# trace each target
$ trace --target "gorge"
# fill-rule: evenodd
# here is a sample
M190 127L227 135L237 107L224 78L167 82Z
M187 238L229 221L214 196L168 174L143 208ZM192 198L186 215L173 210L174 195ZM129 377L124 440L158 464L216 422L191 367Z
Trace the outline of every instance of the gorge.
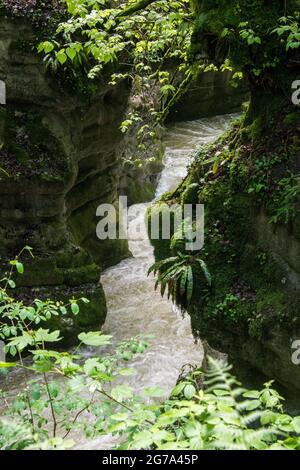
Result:
M77 441L76 448L108 449L118 444L122 433L128 436L127 448L208 448L213 439L217 448L226 447L218 418L228 392L229 369L218 360L226 356L241 378L247 370L246 387L261 387L260 374L283 387L285 397L298 394L300 387L300 369L292 360L292 345L300 336L299 147L299 106L294 104L293 85L299 77L299 1L284 2L246 1L234 1L124 2L80 2L0 0L0 78L6 85L6 104L0 105L0 201L1 311L4 317L0 330L8 361L0 364L2 389L8 393L7 406L16 398L17 419L24 418L30 436L24 445L40 446L38 427L53 425L53 434L44 444L58 447L71 436ZM183 247L186 242L184 224L168 239L150 240L147 233L147 216L173 205L205 206L205 246L191 253ZM271 430L284 418L290 423L284 430L297 448L298 420L285 415L279 396L268 382L262 391L243 390L248 412L259 408ZM101 239L97 234L100 204L111 204L119 215L119 196L127 196L133 215L129 221L129 239ZM206 372L213 382L222 377L226 383L212 391L216 408L210 418L215 434L207 436L201 399L211 410L203 376ZM239 440L230 427L230 444L250 448L278 445L274 436ZM96 415L93 426L89 420L73 433L72 425L90 413ZM52 380L57 373L67 379L64 392ZM186 429L185 419L193 420L194 412L199 420L193 429ZM134 236L137 221L142 228L138 241ZM159 401L158 408L151 408L151 397ZM188 418L179 412L183 400ZM147 274L152 264L156 277ZM101 395L100 403L94 401L97 392ZM230 403L234 414L239 405Z

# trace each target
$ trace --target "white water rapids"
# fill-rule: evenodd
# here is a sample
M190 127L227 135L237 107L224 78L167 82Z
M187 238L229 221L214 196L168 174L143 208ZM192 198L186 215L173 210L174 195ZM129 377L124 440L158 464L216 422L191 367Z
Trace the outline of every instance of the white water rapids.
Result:
M135 356L134 362L129 365L136 370L136 374L125 378L126 383L139 392L146 387L159 386L167 397L176 383L182 369L186 365L201 365L203 358L203 350L200 342L196 343L192 335L189 315L183 316L173 304L154 290L155 281L153 276L147 277L148 268L154 263L153 249L147 236L145 217L149 204L140 204L133 207L136 217L131 220L129 226L129 247L133 256L123 261L116 266L105 271L101 278L107 299L108 313L103 332L112 335L115 344L139 335L154 335L154 339L150 341L150 346L144 354ZM164 166L157 189L156 200L165 192L175 189L186 175L189 162L193 152L203 144L211 143L224 132L235 115L225 115L172 125L165 134L166 151L164 161ZM91 442L76 433L74 439L77 443L76 449L111 449L116 441L110 435ZM11 374L7 382L11 396L16 395L22 386L23 374ZM132 239L133 228L138 221L142 227L142 239L136 240ZM89 356L91 351L87 348L84 355Z
M175 384L182 368L186 364L201 365L203 357L203 352L201 344L195 342L191 332L190 319L188 315L183 318L181 314L170 301L161 298L160 293L154 291L154 276L147 277L147 271L154 261L153 250L147 236L145 216L149 204L138 204L134 209L143 228L143 240L136 241L131 239L133 225L137 222L133 219L129 224L129 246L133 257L104 272L101 281L104 287L108 306L108 315L104 328L104 332L112 335L117 342L142 334L153 334L154 338L149 349L132 363L137 373L131 377L126 377L126 382L133 386L138 391L146 387L158 385L164 390L167 396ZM187 167L191 156L194 150L205 144L212 142L224 132L232 118L229 114L190 122L175 124L167 130L165 138L166 149L164 163L164 167L157 190L156 199L165 192L175 189L187 172Z
M201 366L203 358L203 350L200 342L196 343L192 335L190 320L188 314L183 318L182 314L171 302L161 297L160 293L154 291L155 280L153 276L147 277L148 268L154 263L153 249L148 238L145 220L146 212L150 204L138 204L130 212L136 212L136 218L129 222L129 247L133 257L125 260L104 272L101 279L106 295L108 310L106 322L103 328L103 333L113 335L114 344L139 335L154 335L149 347L144 354L137 356L129 366L135 368L135 374L126 378L126 384L133 387L135 391L140 392L146 387L159 386L164 392L166 398L176 383L182 369L186 365L196 365ZM225 115L172 125L167 131L165 137L166 150L164 160L164 166L157 189L156 199L166 192L175 189L180 182L186 175L189 162L194 151L204 144L211 143L223 134L234 115ZM105 449L109 450L116 441L109 436L87 444L84 440L77 448L92 449ZM143 229L142 237L138 241L131 239L132 233L136 233L134 225L138 222Z

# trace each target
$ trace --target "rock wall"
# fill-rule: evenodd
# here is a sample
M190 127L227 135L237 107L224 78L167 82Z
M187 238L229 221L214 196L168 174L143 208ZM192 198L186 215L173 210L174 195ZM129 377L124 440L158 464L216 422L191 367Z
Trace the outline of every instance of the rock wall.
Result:
M245 116L218 142L209 149L202 149L190 166L188 177L172 195L170 202L205 204L205 246L199 255L206 263L214 281L210 289L202 274L198 272L191 302L187 306L186 299L179 293L178 304L190 313L195 336L206 339L212 347L228 354L230 361L237 363L242 361L295 391L300 390L300 367L292 362L292 341L300 338L300 294L299 283L300 265L299 216L299 129L300 117L299 108L291 105L291 84L298 79L299 50L286 48L282 37L275 39L271 32L282 14L298 16L299 0L288 2L268 2L256 0L250 9L248 1L241 1L237 10L235 1L192 0L198 18L192 40L192 54L220 66L228 57L236 70L241 70L250 90L250 106ZM235 31L241 22L249 22L260 39L261 46L254 49L238 35L228 38L224 31ZM201 93L196 92L187 105L179 103L179 115L201 108ZM202 107L216 113L218 103L210 99L215 83L221 77L214 76L211 85L207 76L207 100ZM158 259L166 258L173 248L162 241L154 243ZM268 58L273 62L270 68Z
M66 319L61 327L70 342L79 329L97 327L103 324L106 313L105 295L99 280L102 270L130 255L126 241L100 241L96 235L97 218L96 209L102 203L110 203L118 207L118 194L127 194L130 204L152 199L162 166L163 148L160 137L143 152L138 151L134 128L126 137L120 131L120 125L130 104L131 84L125 81L112 88L104 76L94 87L94 95L73 93L70 83L73 78L48 73L33 49L38 40L30 19L11 15L0 6L0 79L5 82L7 90L7 104L0 107L0 171L0 254L5 260L14 257L26 244L33 248L36 257L25 259L26 272L17 279L18 294L25 298L48 297L66 300L83 296L90 299L90 304L82 306L81 312L76 320ZM128 156L136 155L143 162L149 158L149 147L152 159L147 165L135 166L124 162ZM211 78L209 86L211 90L210 103L216 91L220 78ZM196 106L193 117L210 114L205 104L205 111ZM186 112L178 109L173 112L180 121L187 118ZM206 92L199 100L204 103L208 97Z
M142 121L130 127L125 136L121 144L120 152L124 161L123 170L121 175L119 188L120 194L128 196L128 205L151 201L154 197L159 178L163 167L163 159L165 148L163 141L163 134L164 130L161 126L157 126L155 120L151 113L151 108L159 110L159 91L156 86L148 93L141 94L133 84L132 90L127 111L134 113L138 113ZM139 133L145 126L149 126L149 129L155 129L154 136L150 137L146 131L138 138Z
M247 99L247 87L243 81L239 86L235 87L231 85L232 73L226 72L208 72L200 74L198 79L192 82L187 92L180 98L171 111L168 117L168 121L180 121L196 119L239 111L241 107L241 103Z
M293 342L300 339L300 248L299 225L300 216L299 155L299 133L300 113L290 104L279 101L276 113L266 129L248 119L251 108L234 123L231 129L213 145L201 148L190 166L187 178L171 195L165 195L163 201L194 204L200 203L205 205L205 244L203 250L195 254L205 262L213 280L212 287L208 286L202 272L194 271L194 286L192 299L187 305L186 298L179 290L176 299L177 303L190 314L194 336L206 340L213 348L228 354L231 364L252 367L252 377L256 375L253 369L282 384L293 392L300 390L300 367L293 362ZM182 234L177 233L171 242L164 240L153 240L156 258L160 260L175 255L182 244ZM159 210L159 203L152 208L152 213Z
M91 299L91 304L84 308L77 321L79 327L101 326L106 314L105 298L99 281L101 269L111 265L128 255L128 247L125 241L99 241L96 236L96 208L102 203L117 204L119 181L122 168L119 147L122 136L119 127L126 110L130 87L125 81L113 89L103 81L98 84L98 91L92 99L82 99L62 89L58 81L47 73L30 46L35 38L30 24L22 19L6 17L2 10L0 18L0 79L6 83L7 95L7 105L0 108L0 123L1 141L0 154L2 171L0 177L0 255L6 257L14 256L27 244L34 249L35 258L26 262L26 272L18 281L18 287L29 288L39 287L44 295L60 297L83 296Z

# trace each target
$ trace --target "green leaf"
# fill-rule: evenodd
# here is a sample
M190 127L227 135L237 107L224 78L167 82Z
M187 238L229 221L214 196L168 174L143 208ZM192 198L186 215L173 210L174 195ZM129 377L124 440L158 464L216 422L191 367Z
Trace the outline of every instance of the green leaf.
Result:
M34 343L34 339L32 335L26 332L23 332L22 336L17 337L10 340L8 346L10 348L10 352L12 353L11 349L15 347L18 351L22 351L24 349L28 346L33 344Z
M188 267L187 280L187 298L188 304L190 304L193 294L193 281L194 283L193 276L193 271L191 266Z
M179 443L175 442L169 442L159 446L159 450L179 450L185 447L187 445L185 444L182 448Z
M36 331L35 336L35 340L38 342L57 342L61 340L63 338L59 338L60 332L59 330L54 331L51 333L49 333L49 329L45 330L46 329L40 329Z
M127 399L131 399L133 396L133 389L126 385L121 385L112 389L111 394L112 397L116 400L120 402L122 402Z
M67 56L64 50L64 49L61 50L56 53L56 58L61 65L63 65L67 60Z
M158 427L164 426L168 426L173 423L179 419L184 417L190 413L190 409L188 408L182 408L180 409L171 409L167 411L160 416L159 417L156 423Z
M299 434L300 434L300 416L298 416L294 418L292 423L294 427L296 433Z
M169 84L170 85L165 85L161 87L160 91L162 95L167 95L171 93L173 93L177 90L176 89L173 85Z
M6 363L0 362L0 368L11 368L17 366L17 363Z
M148 397L153 397L153 398L157 397L158 398L163 396L164 395L164 391L159 387L157 386L153 386L155 387L150 387L146 388L143 390L143 394Z
M90 376L93 375L99 371L101 372L105 372L107 370L106 369L105 365L100 362L98 358L90 358L84 363L84 367L83 368L85 373Z
M104 335L103 336L101 332L91 332L87 333L81 333L78 337L79 340L84 344L90 346L104 346L110 344L112 336L108 335Z
M19 274L23 274L24 272L24 267L22 263L18 262L16 264L16 268Z
M71 310L72 312L75 316L79 314L80 310L80 309L77 303L71 303Z
M186 290L186 285L188 272L185 270L182 275L181 277L180 284L180 295L183 296Z
M39 45L38 50L39 53L43 51L47 54L51 52L54 48L54 44L53 43L49 41L45 41Z
M214 395L219 396L226 396L230 395L229 391L228 390L216 389L214 390L213 391Z
M178 383L173 390L171 394L171 396L178 396L182 393L184 388L185 388L186 384L186 382L185 382L181 381L183 382Z
M35 391L34 389L31 393L31 398L36 401L40 399L41 397L41 393L40 391L36 389Z
M35 361L34 368L37 371L41 373L46 373L52 370L52 366L53 367L51 362L49 359L43 358L45 359L40 359Z
M205 277L208 284L210 287L212 284L212 278L210 273L205 262L203 260L199 259L196 261L198 261L200 265Z
M187 400L191 400L196 394L196 389L192 384L188 384L184 389L184 395Z
M153 442L154 438L154 434L149 431L145 430L146 431L141 431L140 433L136 434L134 438L132 443L132 447L135 449L146 449L150 447Z
M184 431L186 436L191 439L192 438L200 435L201 433L201 427L200 423L196 421L191 421L193 422L188 422L186 426L184 427Z
M261 407L261 403L260 400L252 400L247 406L245 409L248 411L251 411L257 409Z
M77 53L75 48L71 47L69 47L66 49L66 53L69 58L73 61Z
M248 398L258 399L260 395L261 394L257 391L248 391L244 393L243 392L243 397Z
M268 410L262 414L262 415L260 420L262 425L264 426L268 424L272 423L272 424L276 422L278 415L272 411Z

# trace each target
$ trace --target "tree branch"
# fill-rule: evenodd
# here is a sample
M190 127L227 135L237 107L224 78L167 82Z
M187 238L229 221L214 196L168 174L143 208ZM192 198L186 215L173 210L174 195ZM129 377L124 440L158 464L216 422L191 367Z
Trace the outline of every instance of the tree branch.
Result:
M56 415L54 409L52 396L51 395L48 381L46 373L43 373L45 386L46 386L47 395L48 395L51 413L53 421L53 436L55 439L56 435L57 426Z
M153 3L157 1L158 0L140 0L135 4L130 7L126 8L118 15L117 14L117 18L120 18L129 16L141 10L146 8Z

